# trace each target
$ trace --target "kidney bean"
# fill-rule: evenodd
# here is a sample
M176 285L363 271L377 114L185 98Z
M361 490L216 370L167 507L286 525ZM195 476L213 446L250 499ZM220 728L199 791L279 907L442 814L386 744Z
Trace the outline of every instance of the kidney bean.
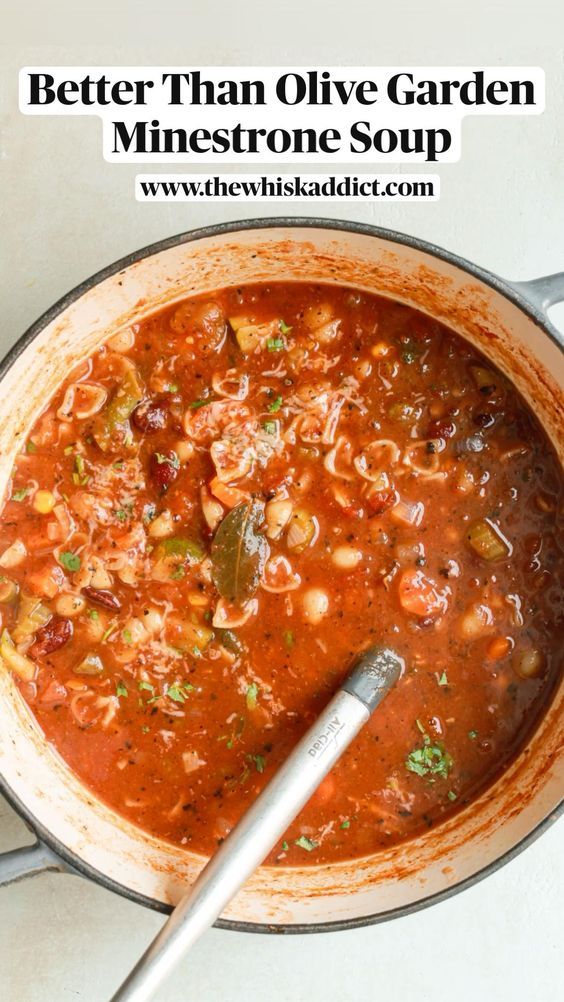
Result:
M59 649L70 640L73 634L73 625L70 619L57 616L53 616L49 622L39 629L36 635L36 639L30 648L29 653L32 658L42 657Z
M112 592L106 589L98 589L90 586L86 586L81 589L83 594L94 604L113 611L121 609L121 602Z
M163 454L156 452L151 456L150 463L150 476L158 488L161 493L165 493L168 488L177 478L180 464L175 452L170 451Z
M165 428L167 423L167 412L165 407L157 401L144 401L137 406L132 414L132 419L135 426L142 432L146 434L150 434Z

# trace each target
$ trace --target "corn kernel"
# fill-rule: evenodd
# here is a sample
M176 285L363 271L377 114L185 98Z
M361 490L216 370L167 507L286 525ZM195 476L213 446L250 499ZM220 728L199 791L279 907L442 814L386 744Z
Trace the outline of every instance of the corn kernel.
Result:
M56 500L51 491L45 490L38 490L35 495L33 502L33 506L36 511L41 514L50 514L55 506Z

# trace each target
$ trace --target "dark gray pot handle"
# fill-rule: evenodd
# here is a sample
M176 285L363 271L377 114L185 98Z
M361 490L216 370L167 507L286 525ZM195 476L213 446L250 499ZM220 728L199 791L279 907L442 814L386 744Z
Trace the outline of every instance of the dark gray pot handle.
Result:
M0 886L7 885L45 871L68 872L73 872L71 868L57 855L48 847L38 840L34 844L0 854Z
M512 287L525 299L538 309L545 313L549 307L564 301L564 272L559 272L533 280L511 283Z

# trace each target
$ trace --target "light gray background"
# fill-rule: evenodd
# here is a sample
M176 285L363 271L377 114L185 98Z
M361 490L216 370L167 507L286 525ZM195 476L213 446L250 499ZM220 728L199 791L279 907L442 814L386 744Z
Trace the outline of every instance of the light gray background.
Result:
M78 3L5 5L1 71L0 228L0 352L4 352L37 316L74 285L113 260L152 241L208 222L293 211L289 205L136 205L133 196L134 167L105 164L101 157L101 128L96 119L24 118L17 112L17 71L22 64L343 65L540 65L547 73L547 111L539 118L476 118L464 124L462 162L441 168L442 198L435 204L312 205L309 213L375 222L427 238L510 278L527 278L564 268L564 80L563 59L564 15L561 2L513 3L396 2L391 10L374 0L289 2L277 6L258 1L186 4L174 12L167 3L99 2L95 12ZM401 1002L476 1002L553 1002L564 989L561 946L563 869L562 826L555 827L517 859L478 886L427 911L382 926L338 934L280 938L210 931L159 995L160 1002L196 999L200 1002L363 1002L376 997ZM0 891L0 997L7 1002L103 1002L158 929L163 919L78 878L47 874ZM0 803L0 851L30 840L24 827L7 805ZM562 308L553 315L564 325Z

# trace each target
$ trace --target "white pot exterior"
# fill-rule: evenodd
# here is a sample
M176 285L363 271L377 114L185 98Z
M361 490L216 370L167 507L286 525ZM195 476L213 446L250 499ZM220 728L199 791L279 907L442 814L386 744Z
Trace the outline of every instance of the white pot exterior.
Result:
M362 228L360 232L319 224L276 225L276 221L240 230L218 228L155 251L94 284L47 322L4 373L0 398L0 495L4 493L14 458L35 419L72 365L117 330L180 298L242 283L273 280L342 283L401 300L432 315L468 338L506 372L531 403L563 459L564 449L563 405L564 355L554 340L499 288L432 252ZM513 766L471 806L418 839L362 860L323 867L261 868L224 913L227 919L280 927L361 921L410 907L468 881L517 848L556 808L563 794L564 740L563 684L538 728ZM149 836L111 811L84 788L42 735L8 675L0 673L0 770L8 789L51 842L108 881L159 906L174 904L202 866L202 858Z

